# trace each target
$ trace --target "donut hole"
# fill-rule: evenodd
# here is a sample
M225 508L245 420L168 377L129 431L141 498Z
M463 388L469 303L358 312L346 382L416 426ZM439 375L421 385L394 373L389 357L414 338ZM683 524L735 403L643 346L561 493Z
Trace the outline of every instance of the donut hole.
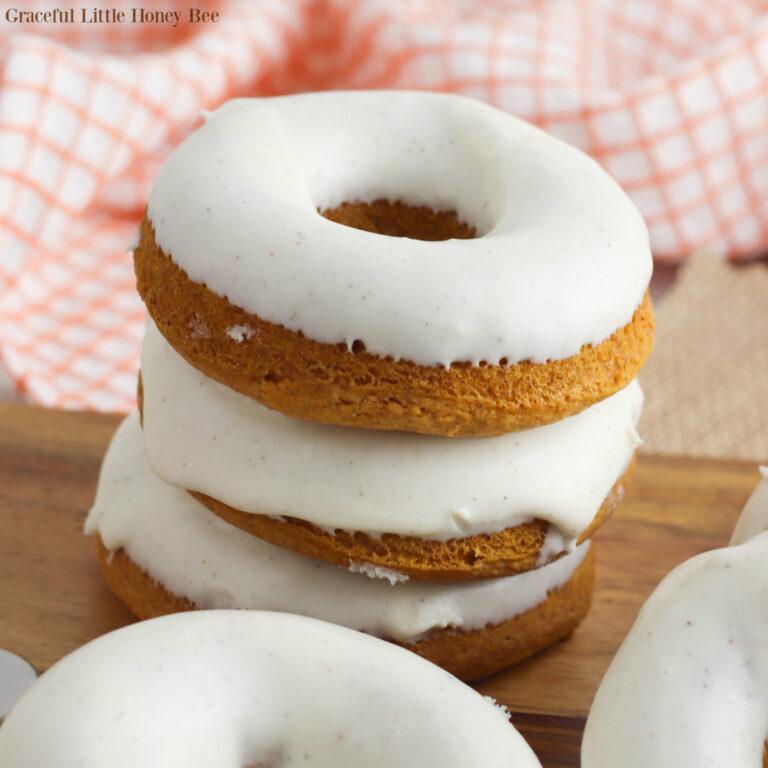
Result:
M453 239L471 239L477 236L475 228L460 220L456 210L437 211L425 206L416 206L397 201L379 199L369 203L357 202L345 202L334 208L319 211L321 215L331 221L346 226L391 237L403 237L426 241L443 241Z

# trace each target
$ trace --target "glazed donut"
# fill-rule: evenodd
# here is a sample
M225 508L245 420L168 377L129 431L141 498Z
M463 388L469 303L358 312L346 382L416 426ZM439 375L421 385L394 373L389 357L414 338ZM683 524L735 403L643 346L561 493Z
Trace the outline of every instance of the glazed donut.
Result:
M542 768L535 755L509 721L506 712L442 670L409 652L363 634L313 619L284 614L249 611L212 611L178 614L132 625L98 638L56 663L25 693L0 728L0 764L9 768L176 768L244 768L307 765L341 768L382 768L397 765L443 768L475 766Z
M678 768L708 766L715 768L759 768L768 766L768 527L768 468L762 468L764 479L745 507L729 547L698 555L674 569L650 596L604 677L589 713L582 748L582 768L649 768Z
M296 420L270 410L201 374L175 352L149 321L142 353L142 406L146 452L154 472L170 484L189 490L221 518L277 545L346 567L352 562L391 569L418 579L494 578L528 570L556 558L590 536L614 508L621 495L639 439L635 430L643 395L637 382L581 413L549 426L489 439L457 438L351 429Z
M104 459L95 501L86 522L86 533L96 535L101 567L113 592L141 619L197 608L243 608L285 611L331 621L399 643L466 680L485 676L517 662L571 633L588 611L592 592L593 564L588 542L550 565L514 577L458 583L410 582L392 571L353 568L367 574L353 573L270 545L218 519L183 490L165 484L152 473L146 461L138 418L134 413L119 428Z
M205 374L289 416L327 423L448 435L495 435L547 424L576 413L629 384L652 347L653 315L646 289L652 272L648 236L640 215L615 182L589 157L531 126L480 102L452 95L419 92L336 92L230 102L216 111L170 155L155 181L134 255L138 289L160 331L181 355Z

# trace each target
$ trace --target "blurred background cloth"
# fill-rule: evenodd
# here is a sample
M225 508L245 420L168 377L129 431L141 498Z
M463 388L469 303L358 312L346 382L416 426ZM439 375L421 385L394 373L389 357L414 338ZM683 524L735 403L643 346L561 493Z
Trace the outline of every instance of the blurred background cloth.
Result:
M703 251L686 261L669 292L657 306L655 348L639 377L647 397L639 428L644 443L644 450L658 454L740 458L768 462L768 264L757 262L734 265Z
M169 151L195 127L197 113L233 97L340 88L412 88L456 92L488 102L535 124L591 154L619 181L646 217L657 262L677 261L700 249L736 260L766 248L768 226L768 8L756 0L257 0L194 4L221 13L219 22L193 25L185 21L189 2L102 3L110 9L182 10L181 24L11 24L4 20L6 8L37 9L35 3L2 6L0 101L0 356L16 387L34 402L51 406L121 410L133 408L144 310L135 290L130 254L124 253L143 212L152 180Z

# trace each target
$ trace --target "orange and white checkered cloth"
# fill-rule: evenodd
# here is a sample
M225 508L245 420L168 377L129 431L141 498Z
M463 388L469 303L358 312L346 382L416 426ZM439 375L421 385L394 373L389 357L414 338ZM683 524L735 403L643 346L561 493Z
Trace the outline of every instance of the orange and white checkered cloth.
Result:
M218 23L142 24L19 24L5 19L6 9L38 9L49 4L27 3L0 5L0 357L18 385L35 402L52 406L121 410L133 406L144 310L136 294L130 256L124 252L143 211L152 180L166 155L194 126L196 113L236 96L341 88L415 88L457 92L481 99L531 121L593 155L625 187L647 219L657 259L676 259L707 245L736 258L761 250L768 239L768 7L760 0L248 0L196 3L220 11ZM152 1L102 4L107 9L187 9L193 2Z

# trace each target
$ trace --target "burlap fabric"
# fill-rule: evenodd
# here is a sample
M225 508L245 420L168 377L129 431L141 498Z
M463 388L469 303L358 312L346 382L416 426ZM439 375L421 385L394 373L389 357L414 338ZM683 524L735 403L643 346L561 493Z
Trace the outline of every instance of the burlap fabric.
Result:
M656 346L640 377L647 398L640 429L645 444L642 450L658 454L748 459L768 463L768 263L761 261L736 266L706 253L691 259L682 266L673 286L657 305Z

